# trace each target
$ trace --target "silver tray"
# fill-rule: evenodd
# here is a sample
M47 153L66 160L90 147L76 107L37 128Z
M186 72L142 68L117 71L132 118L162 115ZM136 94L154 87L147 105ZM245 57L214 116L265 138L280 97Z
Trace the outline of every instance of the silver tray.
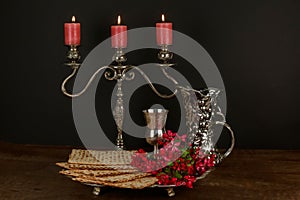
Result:
M175 196L175 193L174 188L183 186L181 185L178 186L174 185L164 185L156 184L148 187L149 188L162 188L166 190L169 197ZM92 193L97 196L99 196L101 193L101 188L105 187L109 187L107 186L101 185L100 184L96 184L82 183L82 184L86 185L91 186L93 187L93 191ZM208 170L203 174L200 176L196 178L196 181L200 180L206 177L213 169L209 169L211 170ZM112 186L108 186L110 187Z

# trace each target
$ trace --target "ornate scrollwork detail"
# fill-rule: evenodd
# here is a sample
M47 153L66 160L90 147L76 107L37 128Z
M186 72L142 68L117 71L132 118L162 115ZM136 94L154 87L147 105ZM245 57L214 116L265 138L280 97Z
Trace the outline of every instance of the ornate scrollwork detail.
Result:
M134 72L131 72L127 73L128 71L134 67L135 66L126 65L122 66L116 65L118 66L108 66L108 70L104 73L105 78L108 80L120 80L118 79L127 80L133 80L135 76Z
M108 69L104 74L105 78L108 80L115 80L117 77L117 73L116 69L113 68L109 66L107 69Z
M130 81L134 79L135 77L135 73L133 72L127 72L129 73L125 74L125 80ZM129 76L126 76L127 75Z

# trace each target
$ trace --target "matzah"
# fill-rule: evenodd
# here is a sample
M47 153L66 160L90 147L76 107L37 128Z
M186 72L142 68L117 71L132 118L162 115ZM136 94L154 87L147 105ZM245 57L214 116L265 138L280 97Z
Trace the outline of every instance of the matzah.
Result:
M130 181L135 179L144 177L152 175L149 173L132 173L130 174L126 174L110 176L100 177L89 176L83 175L78 178L80 178L89 180L93 180L101 182L109 182L113 183L118 182L125 182Z
M146 173L138 172L137 169L130 165L132 156L136 151L99 151L87 150L73 149L69 157L68 162L60 162L55 164L67 170L61 170L60 173L74 178L71 179L73 180L89 184L97 184L107 186L117 187L124 188L141 189L153 185L157 182L157 178L150 175L150 173Z
M128 165L131 163L131 159L132 155L136 152L132 151L99 151L91 150L73 149L69 157L68 163L83 164L105 165Z
M95 176L93 177L106 176L116 175L125 174L134 173L138 171L134 170L81 170L75 169L77 170L61 170L59 173L66 175L75 177L84 176Z
M55 164L63 168L68 169L74 169L91 170L130 170L130 169L134 170L135 168L133 166L129 165L103 165L85 164L78 164L63 162L59 162Z
M85 183L96 184L104 185L107 186L123 188L138 189L142 189L153 185L157 182L157 178L155 177L144 177L125 182L102 182L94 179L76 178L72 179L74 180Z

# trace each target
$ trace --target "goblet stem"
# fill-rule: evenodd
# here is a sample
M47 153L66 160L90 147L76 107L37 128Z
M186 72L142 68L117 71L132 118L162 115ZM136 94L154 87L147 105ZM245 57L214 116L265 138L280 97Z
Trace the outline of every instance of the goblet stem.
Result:
M154 155L158 155L158 144L155 144L154 147Z

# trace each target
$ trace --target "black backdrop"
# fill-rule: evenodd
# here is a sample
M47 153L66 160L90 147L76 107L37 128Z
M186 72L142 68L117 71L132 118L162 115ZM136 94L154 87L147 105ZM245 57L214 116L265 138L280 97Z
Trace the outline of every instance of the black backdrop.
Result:
M94 47L110 35L110 27L115 21L117 14L121 14L129 28L152 26L162 13L166 13L169 20L173 22L174 29L188 35L200 43L209 53L217 65L221 73L225 84L228 100L228 110L227 117L236 132L237 146L241 148L299 148L299 105L300 97L299 90L300 82L298 77L300 72L299 46L300 24L299 1L295 0L245 1L236 0L228 1L153 1L116 0L112 1L91 0L87 1L72 0L55 1L11 0L1 4L1 71L0 75L1 99L1 113L0 140L22 143L55 144L62 144L79 145L80 141L73 122L71 100L63 95L60 90L60 84L70 70L62 65L65 60L66 48L63 44L63 23L69 20L72 15L76 15L82 26L82 45L80 49L84 58ZM101 97L96 100L101 102Z

